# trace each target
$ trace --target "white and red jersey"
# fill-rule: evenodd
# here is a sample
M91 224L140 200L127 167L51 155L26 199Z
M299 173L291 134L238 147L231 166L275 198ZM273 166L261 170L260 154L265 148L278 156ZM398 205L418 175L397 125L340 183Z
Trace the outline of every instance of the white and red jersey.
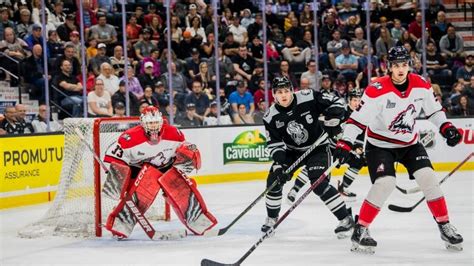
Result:
M141 167L142 164L146 162L151 164L158 168L166 166L173 162L173 160L176 154L176 150L185 140L185 138L181 131L175 127L165 123L160 134L160 140L156 143L151 142L142 126L136 126L122 133L117 142L112 145L107 151L105 156L104 161L109 163L114 162L128 165Z
M434 96L433 90L429 82L419 75L410 73L407 78L408 80L408 89L404 92L400 92L393 84L390 76L386 76L375 79L366 89L362 97L360 107L355 111L351 115L347 122L342 139L351 143L355 141L357 136L364 130L367 130L367 141L376 146L386 148L398 148L416 144L419 138L418 133L415 129L416 119L422 109L430 121L439 127L447 120L441 105Z

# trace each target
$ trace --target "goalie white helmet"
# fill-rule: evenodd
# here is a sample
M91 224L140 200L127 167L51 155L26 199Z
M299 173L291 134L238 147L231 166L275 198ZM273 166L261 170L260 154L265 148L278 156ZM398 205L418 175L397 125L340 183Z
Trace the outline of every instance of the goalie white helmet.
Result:
M161 112L156 107L152 106L148 106L143 110L141 115L140 118L141 125L144 129L146 133L151 141L158 141L160 136L160 134L163 124L163 118Z

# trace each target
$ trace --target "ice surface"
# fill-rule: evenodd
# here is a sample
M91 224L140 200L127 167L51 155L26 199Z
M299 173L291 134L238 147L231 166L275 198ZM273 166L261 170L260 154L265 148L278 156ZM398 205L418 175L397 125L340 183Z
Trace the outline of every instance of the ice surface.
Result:
M347 239L338 240L333 231L338 222L316 196L312 194L286 219L276 231L275 236L264 241L244 263L246 265L473 265L474 173L469 171L455 173L442 187L446 195L451 221L464 237L464 252L451 252L445 249L436 225L426 205L422 204L411 213L396 213L389 210L385 206L371 227L371 234L379 243L374 256L350 253L351 242ZM265 218L264 200L245 216L225 236L206 238L193 236L173 241L149 241L138 225L129 240L117 241L107 236L96 239L82 239L55 237L35 239L23 239L17 237L17 231L27 224L40 218L48 208L50 204L8 210L0 212L0 265L68 265L72 264L93 265L199 265L202 257L226 263L236 262L261 236L260 228ZM264 189L264 181L232 183L199 186L209 208L219 221L218 228L225 226L233 219ZM370 186L370 182L368 176L360 176L349 189L359 195L354 205L354 213L358 212L360 205ZM421 193L404 195L395 190L385 205L392 203L409 207L422 197ZM183 227L173 215L172 222L158 222L154 224L156 230L166 230ZM397 179L398 185L405 188L412 188L417 184L400 174ZM446 173L441 172L437 174L441 179ZM291 186L286 185L284 197ZM283 204L282 213L289 205Z

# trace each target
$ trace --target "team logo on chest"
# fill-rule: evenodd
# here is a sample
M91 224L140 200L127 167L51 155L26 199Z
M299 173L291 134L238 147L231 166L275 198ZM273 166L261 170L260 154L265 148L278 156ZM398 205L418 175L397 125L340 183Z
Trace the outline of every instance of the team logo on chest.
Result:
M307 141L309 136L308 132L303 126L303 125L298 123L294 121L290 121L292 122L289 122L287 128L287 132L291 137L295 143L299 145Z
M396 133L401 133L403 134L408 133L412 133L414 128L416 115L416 110L414 105L410 104L406 109L399 113L391 123L389 127L389 130Z

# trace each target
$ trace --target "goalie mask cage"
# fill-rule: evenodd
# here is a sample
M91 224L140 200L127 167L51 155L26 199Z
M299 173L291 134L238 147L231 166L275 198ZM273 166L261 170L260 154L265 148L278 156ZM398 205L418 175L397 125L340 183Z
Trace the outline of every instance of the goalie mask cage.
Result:
M50 208L40 220L27 226L19 231L19 236L29 238L51 235L82 237L102 236L102 226L106 221L108 215L118 202L104 195L101 190L107 175L94 158L89 149L76 132L74 128L79 128L83 134L86 142L93 148L95 153L102 159L109 147L115 143L122 132L139 124L139 119L135 117L127 117L125 118L70 118L64 120L64 154L58 188L55 198ZM155 201L145 215L149 220L170 220L170 208L160 191Z

